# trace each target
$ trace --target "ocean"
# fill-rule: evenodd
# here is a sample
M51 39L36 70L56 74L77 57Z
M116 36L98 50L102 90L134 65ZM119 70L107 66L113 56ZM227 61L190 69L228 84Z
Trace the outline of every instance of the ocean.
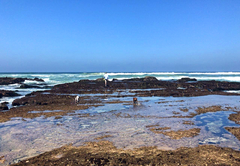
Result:
M140 72L136 73L132 72L123 72L119 73L108 73L110 80L113 79L120 79L118 80L133 78L139 78L147 76L151 76L155 77L160 80L175 80L183 78L181 77L186 77L195 78L200 81L205 80L229 81L234 82L240 82L240 72ZM102 72L93 72L81 73L83 72L76 73L72 73L68 72L70 73L0 73L0 77L14 77L33 78L37 77L42 79L49 85L53 85L71 82L78 81L84 79L88 79L92 80L103 77L104 73Z

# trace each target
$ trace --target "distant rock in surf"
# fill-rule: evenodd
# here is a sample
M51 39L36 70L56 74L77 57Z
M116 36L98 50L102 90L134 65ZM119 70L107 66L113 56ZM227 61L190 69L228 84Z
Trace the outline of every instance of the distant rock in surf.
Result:
M196 81L198 80L194 78L184 77L176 81L179 82L187 82L192 81Z
M11 84L22 83L27 80L29 81L33 81L44 82L44 81L45 80L41 79L35 77L34 79L26 78L19 78L5 77L0 77L0 85L7 85Z
M143 78L143 81L157 81L159 80L155 77L149 76L147 76Z
M34 88L41 88L41 87L33 85L22 84L20 87L21 89Z
M44 80L36 77L32 80L40 82L46 82Z
M13 91L5 90L0 90L0 98L3 97L8 97L21 96L19 94Z

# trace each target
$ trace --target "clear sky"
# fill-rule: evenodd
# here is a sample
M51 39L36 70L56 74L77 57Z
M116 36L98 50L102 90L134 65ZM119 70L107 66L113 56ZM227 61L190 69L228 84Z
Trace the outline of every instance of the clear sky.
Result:
M0 0L0 72L98 72L102 71L113 72L136 72L167 71L240 71L240 0Z

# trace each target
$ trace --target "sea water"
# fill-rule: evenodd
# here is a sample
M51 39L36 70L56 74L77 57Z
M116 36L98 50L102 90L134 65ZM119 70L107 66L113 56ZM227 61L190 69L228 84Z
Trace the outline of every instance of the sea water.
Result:
M152 76L157 78L159 80L176 80L185 77L195 78L200 81L205 80L227 81L236 82L240 82L240 72L140 72L136 73L132 72L126 73L119 73L115 72L113 73L108 73L109 77L110 80L115 79L120 79L118 80L133 78L140 78L148 76ZM18 77L27 78L33 78L37 77L42 79L49 85L53 85L71 82L87 79L93 80L99 78L103 78L104 74L103 72L94 72L84 73L78 72L80 73L0 73L0 77L13 77L20 78Z

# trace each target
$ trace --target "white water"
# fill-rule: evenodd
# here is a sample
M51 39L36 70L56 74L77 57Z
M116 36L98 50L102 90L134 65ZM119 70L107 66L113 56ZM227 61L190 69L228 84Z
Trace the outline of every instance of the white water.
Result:
M176 80L185 77L195 78L200 81L203 80L212 80L223 81L240 82L240 72L186 72L145 72L133 73L129 72L125 73L122 72L118 73L108 73L110 80L113 79L120 79L118 80L133 78L141 78L147 76L151 76L155 77L160 80ZM89 79L91 80L103 77L104 73L100 72L98 73L0 73L0 77L16 77L29 78L33 78L37 77L42 79L49 85L53 85L77 81L84 79ZM26 83L32 83L28 81L27 81Z

